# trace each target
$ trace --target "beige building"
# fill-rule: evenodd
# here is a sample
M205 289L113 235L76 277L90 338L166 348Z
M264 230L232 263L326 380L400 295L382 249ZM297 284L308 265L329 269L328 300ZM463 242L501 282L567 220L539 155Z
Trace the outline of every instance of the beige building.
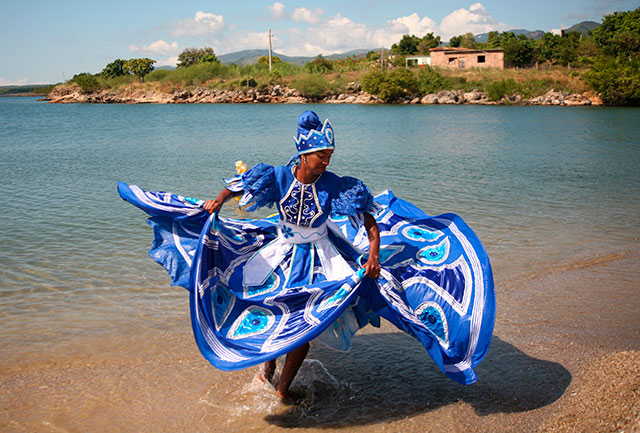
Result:
M461 69L474 68L493 68L504 69L504 52L500 49L489 49L485 50L464 48L446 47L439 47L430 49L431 62L431 66L438 67Z

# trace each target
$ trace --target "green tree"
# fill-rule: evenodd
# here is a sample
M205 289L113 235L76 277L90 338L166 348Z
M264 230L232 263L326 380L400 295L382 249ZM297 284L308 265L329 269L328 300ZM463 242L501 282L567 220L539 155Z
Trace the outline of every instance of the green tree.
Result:
M418 51L418 44L420 43L421 39L414 35L408 35L403 35L403 36L399 42L391 46L391 50L393 54L408 55L415 55Z
M516 36L513 32L490 32L487 44L488 48L496 49L500 48L504 50L505 65L516 67L523 67L530 66L534 60L534 48L533 41L529 40L525 35Z
M546 32L541 39L537 40L534 52L535 61L542 63L552 63L557 56L558 48L560 44L561 36L548 32Z
M525 67L529 66L533 63L534 55L533 43L529 40L515 39L510 39L505 42L503 47L505 55L505 61L507 65L515 67Z
M98 81L94 75L89 73L81 73L74 75L70 81L75 83L79 85L83 93L90 93L100 89L100 85Z
M313 60L309 62L304 65L305 72L323 74L333 71L333 63L329 60L325 58L321 55L319 55Z
M462 35L458 35L456 36L452 36L449 40L449 46L452 47L461 47Z
M580 39L578 45L576 54L580 58L592 58L597 56L601 54L601 50L597 44L592 36L583 35Z
M640 105L640 60L639 56L635 56L630 60L624 57L600 56L595 61L590 71L585 74L585 79L600 95L605 103L613 105Z
M124 67L126 61L121 59L117 59L112 62L106 65L102 71L101 70L101 75L105 78L113 78L125 75L127 74Z
M202 48L188 48L183 51L178 57L177 68L182 68L191 66L197 64L202 63L206 63L219 62L214 52L213 48L207 47Z
M421 54L429 54L429 50L432 48L435 48L439 46L441 42L440 36L436 36L432 33L428 33L422 37L418 43L417 48L417 52Z
M616 56L620 55L625 56L637 55L640 51L640 7L632 11L622 12L616 12L605 17L601 25L592 31L593 36L596 42L603 50L607 55Z
M618 105L640 105L640 8L631 11L614 13L605 17L601 26L593 30L593 39L602 51L602 55L595 57L591 70L585 74L585 79L601 96L606 103Z
M558 47L556 57L557 63L565 66L576 62L577 58L577 51L580 40L581 34L576 32L573 32L561 38L560 43Z
M502 48L501 47L502 45L501 40L502 42L502 37L500 32L496 31L491 31L488 35L487 44L487 48L492 49ZM509 33L513 34L514 33L509 32Z
M144 76L153 71L154 67L153 65L157 61L147 58L137 58L135 59L131 59L126 61L124 65L125 70L132 74L137 76L141 81L144 81Z
M478 45L473 34L471 33L465 33L467 34L450 37L449 44L452 47L460 47L469 48L473 49L478 48Z

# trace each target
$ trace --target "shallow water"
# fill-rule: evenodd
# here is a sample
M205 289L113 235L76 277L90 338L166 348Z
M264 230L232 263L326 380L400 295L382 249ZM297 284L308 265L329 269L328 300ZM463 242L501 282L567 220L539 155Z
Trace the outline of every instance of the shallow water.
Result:
M413 422L429 413L446 413L435 421L444 422L462 400L477 414L535 410L561 396L571 378L565 368L555 362L534 359L513 344L558 346L572 340L594 352L590 338L616 350L638 344L637 287L638 242L640 235L640 110L634 108L454 106L260 105L67 105L40 103L31 98L0 98L0 180L6 200L0 243L0 358L8 369L48 365L43 380L66 365L76 366L77 376L57 376L52 380L84 402L85 416L110 403L112 414L125 412L127 397L139 404L132 413L161 415L161 396L175 403L173 392L196 403L184 413L199 417L192 430L225 422L225 428L210 431L261 431L267 426L320 428L359 427L383 432L385 423L404 418L404 431L418 431ZM493 260L498 302L497 340L484 370L488 383L468 391L447 382L438 372L424 372L422 348L389 326L365 331L350 355L330 355L319 349L313 353L338 381L333 402L312 400L292 411L280 411L268 395L249 388L253 372L222 373L205 364L191 339L185 290L169 287L165 272L146 256L151 237L141 212L118 198L114 184L120 180L152 189L168 190L202 198L212 197L222 187L221 178L233 173L234 161L285 163L293 152L294 116L309 107L332 120L338 143L331 170L363 179L375 193L388 188L431 214L457 212L474 228ZM542 372L548 382L547 397L526 394L529 404L509 402L501 370L515 364ZM56 419L46 418L52 430L61 426L76 432L108 421L95 416L85 425L59 406ZM375 409L388 398L401 401L383 416ZM149 431L190 430L157 422ZM407 377L433 384L407 389ZM124 417L113 425L140 432ZM109 403L115 395L124 396L125 402ZM254 423L246 421L257 412L263 414ZM398 365L398 352L410 347ZM105 380L93 383L97 370ZM377 386L367 391L371 379Z

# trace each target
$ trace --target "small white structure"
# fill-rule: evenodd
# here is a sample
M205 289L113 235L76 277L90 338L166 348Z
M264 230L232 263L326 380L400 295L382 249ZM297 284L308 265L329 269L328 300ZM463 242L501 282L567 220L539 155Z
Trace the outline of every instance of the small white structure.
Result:
M431 57L429 56L413 56L409 57L405 57L405 63L406 67L415 66L420 67L431 66Z

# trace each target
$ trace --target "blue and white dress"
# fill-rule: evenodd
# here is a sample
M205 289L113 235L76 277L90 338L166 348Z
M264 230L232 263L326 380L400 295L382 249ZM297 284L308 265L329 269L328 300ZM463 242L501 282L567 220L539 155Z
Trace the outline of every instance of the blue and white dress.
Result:
M468 384L477 380L473 370L488 350L494 324L495 306L491 268L488 257L472 230L456 215L448 214L432 217L387 191L374 198L359 179L338 176L327 171L311 184L303 184L294 177L294 167L259 164L247 172L226 180L227 189L242 194L239 204L251 211L263 206L276 206L278 214L269 218L255 219L224 218L209 214L201 208L203 201L170 193L145 191L136 186L118 183L120 197L148 212L155 236L150 255L167 269L174 284L189 288L191 316L195 339L203 356L218 368L226 370L240 369L272 359L314 339L344 350L350 347L352 334L368 323L378 327L381 316L417 339L444 373L458 382ZM369 243L361 214L365 212L372 214L378 223L381 238L380 259L382 269L379 279L363 278Z

